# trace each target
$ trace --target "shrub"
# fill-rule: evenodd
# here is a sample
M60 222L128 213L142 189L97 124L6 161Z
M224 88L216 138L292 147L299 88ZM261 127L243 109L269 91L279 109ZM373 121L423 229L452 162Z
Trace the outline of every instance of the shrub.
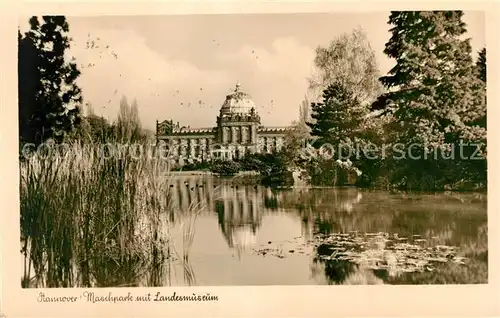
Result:
M236 174L240 171L241 168L239 164L233 161L228 161L216 160L218 161L213 161L210 168L213 173L216 173L224 176L228 176Z

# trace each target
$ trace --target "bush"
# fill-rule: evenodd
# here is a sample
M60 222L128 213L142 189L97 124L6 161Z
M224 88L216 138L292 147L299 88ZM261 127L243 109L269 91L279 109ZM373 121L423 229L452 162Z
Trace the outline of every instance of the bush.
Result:
M218 160L212 162L210 170L214 173L216 173L224 176L228 176L233 175L238 173L241 169L240 165L236 162L232 161L226 161Z
M200 162L188 163L184 165L176 167L173 169L171 170L178 171L193 171L206 170L210 170L212 165L211 164L210 162L204 161L202 162Z
M272 187L283 186L287 187L288 186L293 186L294 182L293 176L292 172L287 171L285 172L277 173L268 175L263 177L261 181L262 186L263 185Z
M344 164L340 165L338 162L331 159L316 159L308 162L304 164L304 167L310 176L311 184L319 186L338 186L355 184L357 177L353 167L352 169Z

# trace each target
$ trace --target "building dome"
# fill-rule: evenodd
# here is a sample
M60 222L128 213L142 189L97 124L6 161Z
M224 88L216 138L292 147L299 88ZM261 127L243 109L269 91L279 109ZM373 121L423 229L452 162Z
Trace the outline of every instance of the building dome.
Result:
M252 110L255 110L255 104L251 98L248 94L240 90L241 85L237 82L234 92L231 94L227 95L225 100L220 110L221 115L238 114L250 114Z

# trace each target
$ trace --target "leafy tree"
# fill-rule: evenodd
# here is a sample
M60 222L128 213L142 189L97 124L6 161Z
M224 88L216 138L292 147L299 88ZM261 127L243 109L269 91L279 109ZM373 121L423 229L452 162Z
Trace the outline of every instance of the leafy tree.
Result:
M87 103L87 113L85 116L81 115L81 121L73 136L76 139L81 140L85 142L105 142L113 139L114 137L113 127L104 117L96 115L91 105L92 104Z
M144 137L142 132L141 123L139 118L137 100L136 102L135 98L130 106L127 99L124 95L120 102L120 107L116 124L115 124L117 132L117 138L122 141L134 141L140 139Z
M211 165L210 170L215 173L225 176L228 176L236 174L240 171L240 165L236 162L232 161L214 160Z
M299 110L299 123L305 125L310 119L310 106L311 104L308 96L306 95L300 105Z
M385 90L379 80L380 75L374 51L371 46L365 32L360 28L356 28L349 34L344 34L332 40L327 47L317 47L315 62L318 72L310 81L310 90L314 93L323 95L323 100L328 89L334 87L338 92L334 103L332 96L328 97L333 100L326 103L317 103L312 106L312 118L307 118L310 123L311 133L316 139L314 143L315 148L326 142L331 143L336 151L340 142L351 144L351 150L357 149L352 143L362 144L372 140L376 140L382 137L377 135L382 131L384 120L374 117L368 117L368 106ZM306 164L306 168L311 171L315 170L322 171L325 177L316 178L315 174L311 175L311 181L320 184L331 182L333 172L336 180L339 173L331 168L338 166L339 162L328 160L320 162L311 162ZM356 166L360 168L360 162L356 162ZM374 163L367 163L367 167ZM331 174L324 174L328 170Z
M310 119L309 111L310 103L307 95L302 102L299 107L299 116L298 120L292 122L291 129L287 130L284 137L284 146L281 151L284 156L289 164L293 166L297 164L300 159L297 155L306 144L311 138L309 126L308 127L307 123Z
M380 97L377 108L390 108L396 120L404 129L403 139L408 142L419 142L437 146L462 139L470 141L485 140L485 131L479 127L468 125L485 114L484 91L484 83L475 76L475 66L472 61L469 39L460 39L467 29L462 21L463 12L458 11L408 12L392 12L388 23L395 26L391 29L392 35L383 52L396 60L396 64L390 71L390 75L382 77L381 82L391 91Z
M380 79L389 91L381 96L373 105L373 109L383 109L391 115L398 126L396 142L406 145L421 145L413 150L413 156L424 156L421 160L410 159L388 162L393 174L392 181L402 187L428 189L442 188L457 181L469 180L479 176L479 180L484 180L486 174L485 161L460 160L458 154L451 160L441 160L443 154L450 154L451 146L455 146L462 140L466 142L486 142L486 130L477 122L486 116L485 84L477 74L471 55L471 47L468 39L461 39L467 28L462 19L463 13L459 11L440 11L422 12L392 12L388 22L394 26L391 30L392 35L383 52L396 60L396 65L390 70L389 75ZM425 155L430 149L437 153L438 157L425 159ZM467 148L466 155L471 154L475 149ZM471 172L476 176L471 179Z
M43 25L35 16L30 19L30 30L23 35L18 31L18 81L19 93L18 97L19 119L20 141L38 144L48 139L61 140L79 123L80 115L79 106L82 100L81 91L75 82L80 74L76 64L65 60L65 51L70 48L70 38L66 35L69 31L69 26L64 16L43 16Z
M362 104L369 104L382 93L383 88L378 79L380 74L379 73L374 51L371 47L365 33L362 29L357 28L350 34L344 34L336 38L326 47L318 47L316 50L315 64L319 73L310 79L310 89L320 95L330 84L339 83L350 89Z

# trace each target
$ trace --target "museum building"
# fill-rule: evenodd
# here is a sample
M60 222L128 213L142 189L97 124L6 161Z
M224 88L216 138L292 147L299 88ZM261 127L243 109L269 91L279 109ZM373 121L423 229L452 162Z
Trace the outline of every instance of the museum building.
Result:
M170 155L181 164L188 162L207 161L215 158L226 160L231 160L235 158L242 158L245 154L254 153L271 153L279 150L283 147L285 133L291 127L266 127L261 125L261 119L256 110L256 105L250 96L241 90L241 86L238 82L233 92L226 96L216 120L216 126L208 128L199 128L181 127L169 120L156 123L156 136L157 142L165 141Z

